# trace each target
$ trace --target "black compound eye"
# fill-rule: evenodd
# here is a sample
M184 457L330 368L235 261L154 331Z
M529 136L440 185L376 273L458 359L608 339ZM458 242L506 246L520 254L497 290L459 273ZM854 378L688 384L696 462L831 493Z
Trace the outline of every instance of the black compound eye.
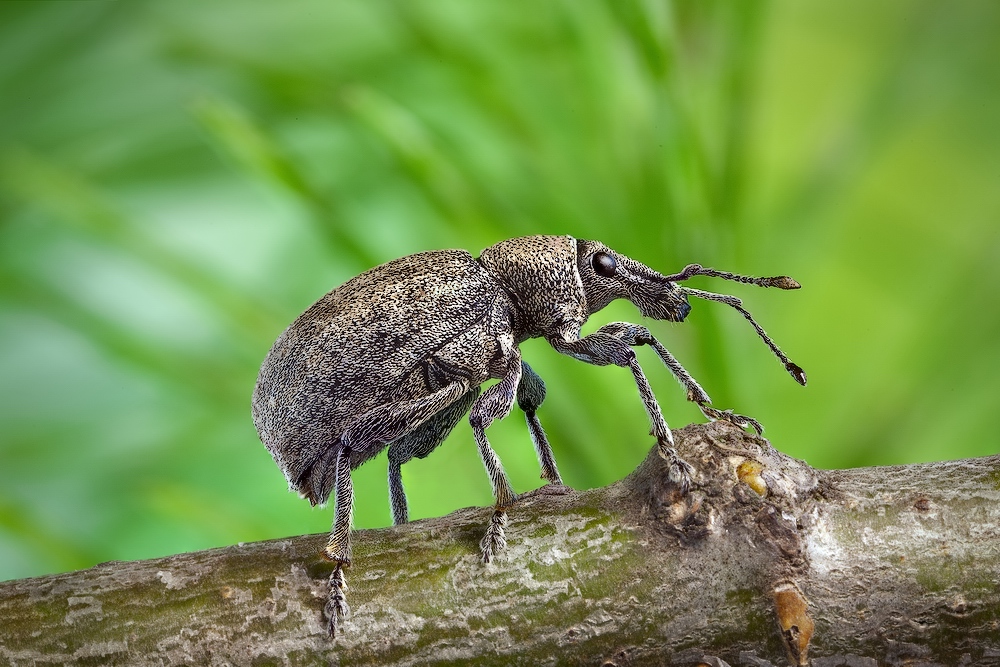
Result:
M615 276L617 263L613 256L603 252L598 252L593 255L592 260L592 265L596 273L601 276L610 278Z

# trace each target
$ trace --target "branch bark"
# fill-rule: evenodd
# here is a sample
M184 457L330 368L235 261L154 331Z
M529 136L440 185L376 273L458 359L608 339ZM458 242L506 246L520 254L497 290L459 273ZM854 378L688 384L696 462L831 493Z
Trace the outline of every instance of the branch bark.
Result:
M526 494L509 513L507 557L486 566L478 560L478 543L492 509L475 508L399 527L357 531L347 597L353 611L335 642L324 635L321 613L330 566L320 556L325 534L236 546L146 561L106 563L85 571L0 583L0 662L15 665L79 664L178 665L184 664L285 665L565 664L798 665L866 667L887 664L998 665L1000 655L1000 456L920 465L820 472L775 450L766 441L718 421L674 431L679 452L696 467L695 490L681 498L655 451L626 479L604 488L561 496Z

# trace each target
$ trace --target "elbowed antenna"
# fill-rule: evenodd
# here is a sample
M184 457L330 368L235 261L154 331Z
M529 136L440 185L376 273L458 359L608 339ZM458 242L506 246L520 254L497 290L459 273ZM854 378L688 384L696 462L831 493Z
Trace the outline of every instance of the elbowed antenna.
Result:
M802 286L793 279L787 276L763 277L751 277L704 267L698 264L689 264L679 273L664 277L667 281L676 282L686 280L697 275L702 275L712 277L717 277L746 284L751 284L763 287L774 287L786 290L798 289Z
M750 322L760 337L783 364L785 368L800 385L805 386L808 380L803 369L789 359L778 347L744 307L740 299L729 295L718 294L688 287L678 286L680 291L690 296L723 303L736 309ZM777 287L781 289L797 289L801 286L792 279L786 276L766 278L755 278L703 268L697 264L686 267L681 273L666 278L672 281L683 280L695 275L704 275L723 278L766 287Z

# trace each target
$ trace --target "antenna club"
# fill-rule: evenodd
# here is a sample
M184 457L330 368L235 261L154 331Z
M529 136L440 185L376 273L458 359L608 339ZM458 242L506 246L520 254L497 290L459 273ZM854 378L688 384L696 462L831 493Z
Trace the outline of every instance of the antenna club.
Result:
M788 276L778 276L776 277L768 278L765 286L774 287L785 290L789 290L800 289L801 287L800 283Z
M806 374L803 369L793 362L790 361L785 364L785 368L800 385L806 386L807 382Z

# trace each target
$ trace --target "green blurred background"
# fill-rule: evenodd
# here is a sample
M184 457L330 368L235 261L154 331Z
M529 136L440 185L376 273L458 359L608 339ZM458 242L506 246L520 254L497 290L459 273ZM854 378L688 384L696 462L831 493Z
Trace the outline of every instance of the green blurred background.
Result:
M282 328L325 291L374 264L424 249L463 247L475 252L504 238L540 232L595 238L666 273L693 262L756 275L790 274L805 286L798 292L767 291L701 278L693 285L738 294L811 380L808 389L797 386L737 313L720 304L697 302L686 324L649 324L716 401L762 420L775 446L822 468L903 463L996 453L1000 376L1000 4L993 2L660 2L635 0L512 2L194 2L5 2L0 5L0 580L326 529L333 510L312 508L292 494L253 430L248 404L259 363ZM586 366L530 340L523 353L549 384L541 414L566 482L579 489L609 484L630 472L652 446L643 409L627 370ZM434 455L403 470L415 519L491 502L490 486L465 422ZM520 412L489 431L518 491L539 485L537 465ZM378 527L389 522L384 455L355 472L357 526ZM672 426L703 420L653 354L638 352ZM619 302L589 323L640 318L631 305Z

